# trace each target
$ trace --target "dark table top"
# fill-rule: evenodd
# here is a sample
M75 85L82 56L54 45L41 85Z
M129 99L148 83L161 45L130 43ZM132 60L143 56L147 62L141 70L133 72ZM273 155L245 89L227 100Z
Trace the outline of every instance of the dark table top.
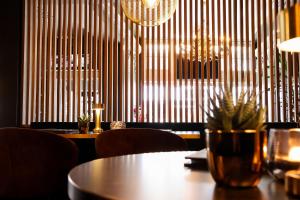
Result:
M168 152L166 153L157 153L139 154L100 159L81 164L70 171L68 179L69 183L69 196L72 200L87 199L111 199L134 200L175 200L198 200L202 199L207 200L247 199L272 200L290 200L284 190L284 185L275 181L267 175L263 176L261 181L258 187L241 189L217 187L209 172L205 169L190 169L183 164L190 161L184 158L194 152Z

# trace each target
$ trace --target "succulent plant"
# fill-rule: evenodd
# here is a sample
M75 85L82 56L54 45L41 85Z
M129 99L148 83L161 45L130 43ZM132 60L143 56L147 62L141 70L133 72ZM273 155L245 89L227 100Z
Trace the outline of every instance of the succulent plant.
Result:
M233 99L230 89L226 89L225 91L222 91L223 95L222 98L220 95L216 95L216 99L218 103L210 97L210 101L212 106L210 113L206 113L208 117L207 120L208 123L207 128L211 130L221 130L225 131L236 130L255 129L259 129L263 128L264 118L265 112L264 108L258 106L256 102L256 96L252 93L245 101L246 93L242 91L235 105Z
M85 127L89 126L90 118L91 117L87 114L85 114L79 117L78 118L78 126L81 127Z

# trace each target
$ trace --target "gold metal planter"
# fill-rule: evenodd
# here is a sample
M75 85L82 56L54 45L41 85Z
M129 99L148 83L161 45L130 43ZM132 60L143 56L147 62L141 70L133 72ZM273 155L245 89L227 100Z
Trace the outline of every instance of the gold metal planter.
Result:
M221 131L207 131L206 136L206 143L208 155L208 163L209 169L214 179L218 185L221 185L235 187L250 187L255 186L259 183L262 172L262 168L264 156L263 148L266 143L266 136L265 132L256 133L256 130L244 130L238 131L234 130L225 132Z

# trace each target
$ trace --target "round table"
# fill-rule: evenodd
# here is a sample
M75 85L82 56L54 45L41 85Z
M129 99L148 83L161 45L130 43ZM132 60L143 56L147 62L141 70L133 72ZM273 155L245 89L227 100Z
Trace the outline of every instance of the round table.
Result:
M205 169L201 170L191 169L184 166L184 163L188 162L185 157L193 152L169 152L165 153L153 153L129 155L95 160L77 166L70 171L68 178L69 185L68 190L69 197L73 200L96 199L142 200L198 200L203 199L207 200L228 199L238 199L287 200L289 199L284 190L284 185L277 182L267 175L263 177L258 187L242 189L226 188L216 186L209 172Z

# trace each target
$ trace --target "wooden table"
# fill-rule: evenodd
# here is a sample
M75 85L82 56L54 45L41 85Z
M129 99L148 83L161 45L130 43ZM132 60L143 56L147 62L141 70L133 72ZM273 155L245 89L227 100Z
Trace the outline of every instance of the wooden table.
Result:
M64 136L63 137L72 139L85 138L96 138L98 134L88 133L90 134L80 134L77 132L66 133L68 132L61 134L58 135ZM177 132L173 132L178 135L184 139L200 139L200 133L197 131L175 131Z
M290 200L284 190L283 184L278 183L268 176L263 177L258 187L243 189L222 188L216 186L210 174L207 170L193 170L184 166L184 163L188 161L184 157L192 152L169 152L167 153L157 153L139 154L116 157L101 159L96 160L79 165L71 170L68 177L69 187L68 192L69 196L72 200L97 199L144 200L218 200L252 199L267 200Z

